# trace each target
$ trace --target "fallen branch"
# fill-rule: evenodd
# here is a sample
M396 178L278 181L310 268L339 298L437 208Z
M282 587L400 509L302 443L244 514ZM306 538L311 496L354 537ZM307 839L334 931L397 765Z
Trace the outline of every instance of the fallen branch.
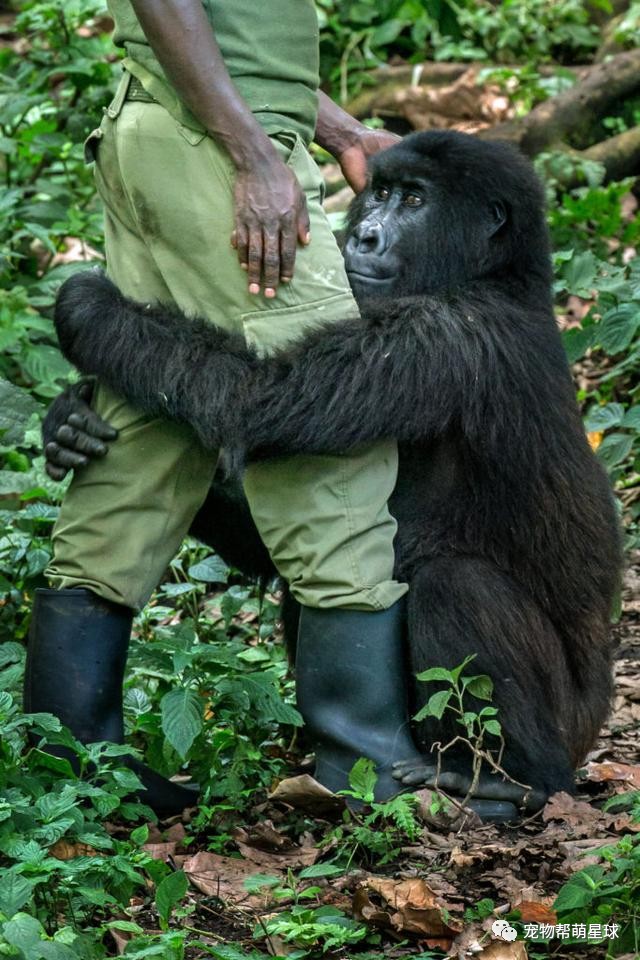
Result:
M587 139L595 118L603 115L615 101L640 89L640 48L617 55L607 62L593 66L575 86L535 107L528 115L519 120L502 123L483 131L480 135L488 139L505 139L518 144L525 153L531 156L561 143L568 136Z

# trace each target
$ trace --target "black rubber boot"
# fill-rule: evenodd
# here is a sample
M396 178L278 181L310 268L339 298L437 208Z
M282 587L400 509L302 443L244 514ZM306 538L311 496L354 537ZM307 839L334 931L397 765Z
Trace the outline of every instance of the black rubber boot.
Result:
M349 787L348 774L358 758L365 757L375 761L378 778L375 790L375 800L383 801L405 790L392 775L391 764L403 758L422 759L411 737L407 700L407 667L404 651L404 603L400 601L386 611L363 612L340 609L317 609L303 607L301 611L296 663L297 703L305 722L316 759L315 779L334 792Z
M33 609L25 675L24 712L48 712L58 717L81 742L108 741L122 744L124 737L122 707L122 687L133 614L131 610L101 598L86 589L37 589ZM146 789L139 792L139 799L152 808L160 818L173 815L196 803L197 795L194 791L173 783L132 758L126 758L126 764L138 775Z

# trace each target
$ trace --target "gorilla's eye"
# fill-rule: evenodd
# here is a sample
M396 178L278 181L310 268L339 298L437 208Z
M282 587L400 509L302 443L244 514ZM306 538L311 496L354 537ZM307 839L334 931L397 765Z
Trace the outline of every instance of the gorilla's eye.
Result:
M374 189L373 196L376 201L383 202L389 199L390 195L390 191L387 187L381 186Z
M415 207L421 206L423 202L423 198L415 193L410 193L404 196L403 201L405 205Z

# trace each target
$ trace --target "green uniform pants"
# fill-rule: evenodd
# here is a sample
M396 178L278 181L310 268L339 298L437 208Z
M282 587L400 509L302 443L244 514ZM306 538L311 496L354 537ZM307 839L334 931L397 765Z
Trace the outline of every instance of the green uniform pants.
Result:
M178 124L160 104L125 100L127 76L99 128L86 143L105 210L108 272L123 292L138 300L174 303L187 313L204 316L222 327L239 331L264 354L300 337L316 323L339 322L357 311L343 267L342 259L322 209L322 179L302 141L292 133L274 136L274 142L306 192L311 222L311 244L298 252L294 279L272 300L248 295L246 276L229 241L233 225L233 168L227 155L213 140ZM112 601L138 609L146 603L204 500L216 466L217 455L202 448L189 427L147 417L100 385L95 398L96 410L121 431L106 457L77 472L67 493L53 535L54 557L48 573L54 588L85 587ZM393 580L395 522L386 507L397 475L397 444L385 440L348 456L294 456L250 465L246 472L245 489L255 521L280 573L288 580L295 597L304 605L371 610L387 608L406 592L406 586Z

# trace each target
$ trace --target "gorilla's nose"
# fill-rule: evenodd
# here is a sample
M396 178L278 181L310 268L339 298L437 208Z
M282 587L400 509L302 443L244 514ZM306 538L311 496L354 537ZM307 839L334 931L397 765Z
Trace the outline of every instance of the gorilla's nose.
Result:
M349 240L348 245L353 253L365 254L382 255L386 248L386 243L385 234L383 226L380 222L368 220L362 222L356 226Z

